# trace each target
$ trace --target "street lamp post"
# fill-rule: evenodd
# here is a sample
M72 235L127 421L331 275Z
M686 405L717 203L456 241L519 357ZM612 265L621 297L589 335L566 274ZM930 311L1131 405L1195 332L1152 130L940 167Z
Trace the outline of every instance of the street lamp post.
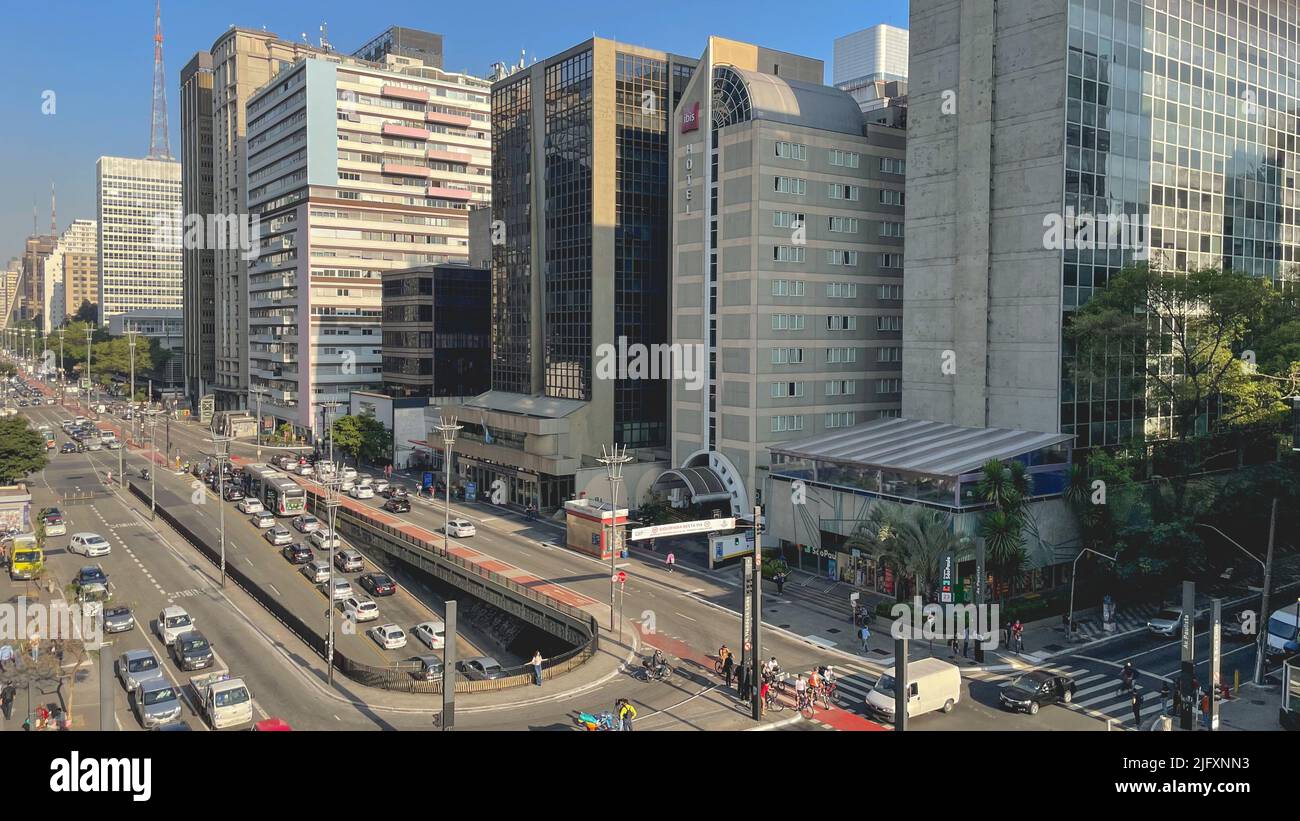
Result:
M328 605L327 674L329 684L333 685L333 668L335 627L334 578L334 553L337 536L336 529L336 512L339 505L338 490L342 481L334 474L324 483L327 495L326 500L329 554L329 578L327 596Z
M86 329L86 352L85 369L87 410L89 413L89 406L92 400L91 395L91 387L93 383L91 377L91 361L93 337L93 328L88 325Z
M605 466L611 491L611 516L608 543L610 554L610 582L611 586L610 609L610 631L615 629L615 601L617 584L616 577L617 573L615 564L618 539L617 510L617 490L622 481L622 466L634 459L626 454L626 444L620 449L616 443L611 452L602 446L602 456L597 460Z
M1266 560L1262 560L1214 526L1206 523L1195 523L1199 526L1212 530L1260 564L1264 571L1263 588L1261 606L1261 618L1267 626L1269 615L1269 605L1273 552L1277 507L1277 499L1273 498L1271 509L1269 537ZM1267 627L1259 632L1257 642L1257 653L1254 680L1256 684L1263 684L1264 658L1267 648ZM1298 614L1300 614L1300 603L1298 603Z
M455 417L440 417L435 429L440 433L444 446L445 492L444 547L444 555L449 553L450 486L452 451L457 433L463 426L457 424Z
M130 327L128 322L126 332L130 354L130 393L128 405L135 403L135 367L136 331Z
M150 461L154 468L150 470L150 508L151 522L156 518L156 482L155 480L156 470L158 466L156 460L156 434L157 412L151 411L149 415L150 431Z
M59 337L60 345L58 383L59 397L59 403L60 407L64 407L65 387L64 337L64 328L60 327L59 332Z
M256 413L257 417L256 440L256 461L261 464L261 440L262 420L261 407L262 397L266 390L260 387L253 387L249 389L256 397Z
M1075 582L1077 578L1077 561L1086 553L1092 553L1113 562L1117 562L1117 557L1104 554L1090 548L1084 547L1076 557L1072 565L1070 602L1067 626L1067 640L1072 640L1074 635L1074 626L1073 613Z
M221 587L224 588L226 580L225 532L224 515L224 465L231 437L216 435L214 426L213 436L214 452L217 458L219 526L221 579Z

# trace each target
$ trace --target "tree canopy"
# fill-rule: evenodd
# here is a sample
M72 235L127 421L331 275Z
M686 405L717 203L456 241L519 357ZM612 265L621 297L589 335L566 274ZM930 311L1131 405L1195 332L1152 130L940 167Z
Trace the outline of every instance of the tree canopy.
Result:
M0 482L5 483L24 479L31 474L44 469L48 461L46 444L42 435L28 424L27 418L23 416L0 417Z

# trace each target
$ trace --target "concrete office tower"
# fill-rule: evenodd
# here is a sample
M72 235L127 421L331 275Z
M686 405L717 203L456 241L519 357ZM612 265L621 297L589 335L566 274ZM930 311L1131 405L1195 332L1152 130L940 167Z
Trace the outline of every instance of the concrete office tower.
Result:
M1075 434L1077 447L1117 444L1138 436L1170 436L1169 409L1147 405L1121 378L1091 385L1074 380L1061 329L1069 314L1121 268L1151 248L1153 262L1171 270L1217 265L1280 281L1290 279L1300 246L1285 210L1297 172L1297 114L1284 78L1298 73L1300 2L1138 2L1066 0L912 0L912 53L907 230L911 248L905 294L903 416L955 423ZM1129 227L1128 238L1087 244L1053 241L1044 223L1070 214L1114 219ZM956 371L944 373L945 351L951 351Z
M53 251L58 239L57 234L41 235L33 234L26 239L24 247L18 287L18 300L16 319L27 321L37 320L44 323L43 315L46 298L44 290L45 279L44 274L45 262Z
M207 52L198 52L182 70L180 97L182 188L183 211L186 215L205 216L213 213L213 85L212 56ZM187 243L183 251L184 335L184 358L183 367L186 397L192 408L198 408L202 396L208 393L215 379L216 345L215 276L215 249L204 244Z
M600 369L602 361L611 364L620 338L630 345L668 342L669 177L667 163L671 113L696 60L596 37L499 79L492 87L494 159L492 217L504 224L503 244L493 246L493 390L461 407L447 409L476 426L457 442L458 459L468 479L488 489L498 478L508 485L507 502L554 508L575 493L575 473L585 460L616 442L645 457L665 453L669 434L666 383L663 379L634 379ZM479 438L480 423L489 433Z
M51 254L45 261L44 268L46 300L43 313L48 319L44 328L46 333L65 324L66 318L77 313L84 303L96 304L98 297L98 279L97 226L94 220L78 219L61 235Z
M352 390L378 390L382 387L381 274L387 270L468 260L468 209L491 198L491 153L488 82L471 76L445 72L408 57L387 54L382 65L333 54L303 58L247 99L247 209L258 218L257 255L248 270L248 351L250 390L264 393L261 411L316 437L327 423L319 413L320 402L348 402Z
M713 37L681 102L673 136L673 342L705 350L706 381L693 386L677 378L672 390L674 475L660 481L684 503L729 501L738 514L760 501L771 443L806 437L899 413L905 131L868 124L849 94L823 84L822 61Z
M104 156L97 161L97 231L99 283L99 323L105 326L112 315L138 309L182 308L181 215L181 166L179 162Z

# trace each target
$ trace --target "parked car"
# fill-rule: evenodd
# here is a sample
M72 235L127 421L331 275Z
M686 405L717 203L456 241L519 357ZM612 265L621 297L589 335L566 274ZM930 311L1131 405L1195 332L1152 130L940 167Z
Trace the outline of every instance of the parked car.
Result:
M181 670L188 671L203 669L210 666L214 663L214 656L211 644L199 631L193 630L177 636L171 647L171 656Z
M132 698L132 708L141 726L147 729L158 728L179 720L182 713L182 706L177 688L160 676L141 683L136 689Z
M135 628L135 621L131 610L124 606L116 606L103 609L102 616L103 629L107 633L117 633L129 631Z
M360 553L354 549L346 548L335 553L334 558L334 563L336 568L344 572L355 572L364 569L364 560Z
M313 552L307 545L300 543L291 543L282 548L282 555L291 563L296 565L311 562L314 558Z
M419 640L432 650L439 650L444 648L445 642L445 625L441 619L434 619L417 624L411 631L415 636Z
M318 584L329 581L330 573L330 569L327 562L314 559L303 565L300 572L314 584Z
M154 630L164 645L170 647L178 636L194 629L195 623L191 616L182 608L174 605L165 608L159 613Z
M237 509L246 514L250 514L264 512L265 509L260 500L253 498L241 497L240 502L236 505Z
M303 533L310 533L319 528L321 523L315 516L308 514L302 514L293 518L291 522L294 528Z
M69 549L71 553L94 557L111 554L111 544L103 537L98 534L89 532L80 532L73 535L69 544Z
M469 680L486 680L502 678L506 675L499 662L490 657L479 657L457 662L456 667L457 671Z
M1060 703L1068 704L1072 702L1076 686L1069 676L1040 670L1023 673L1001 690L999 697L1000 704L1004 709L1027 712L1031 715L1036 715L1042 706Z
M411 504L408 498L404 497L393 497L386 500L382 506L384 510L395 513L405 513L411 511Z
M373 487L366 485L362 485L358 484L353 486L349 491L349 495L356 499L360 499L373 498L375 494Z
M379 607L373 600L352 595L342 601L341 608L344 614L356 622L371 621L379 619Z
M383 649L399 649L406 646L407 640L405 633L398 625L390 623L372 628L367 632Z
M335 578L333 582L333 591L330 597L332 601L340 601L353 595L354 592L351 583L346 579ZM329 593L328 588L329 583L328 579L323 583L318 586L322 593Z
M337 535L326 529L316 529L310 533L310 539L312 544L316 549L326 551L332 548L337 549L341 546L341 541Z
M150 649L128 650L120 655L116 665L118 677L128 693L132 693L143 684L153 681L164 681L164 675L158 659Z
M256 527L260 529L268 529L276 526L276 521L274 515L267 511L263 510L252 513L250 517L250 522Z
M264 532L264 538L271 544L275 546L287 545L291 543L293 538L291 531L279 524L275 524Z
M396 593L396 585L392 578L382 573L366 573L358 578L359 584L373 596L390 596Z
M472 523L465 519L452 519L445 527L447 534L453 537L463 538L476 535L476 528Z

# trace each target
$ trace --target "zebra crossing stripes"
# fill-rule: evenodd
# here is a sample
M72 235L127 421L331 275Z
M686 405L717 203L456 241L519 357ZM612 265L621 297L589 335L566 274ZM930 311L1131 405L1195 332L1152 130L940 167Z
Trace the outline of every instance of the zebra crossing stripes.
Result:
M1071 703L1059 706L1103 718L1131 720L1132 708L1130 693L1120 691L1119 677L1116 673L1098 672L1090 668L1068 664L1039 667L1035 670L1070 677L1076 688ZM1002 688L1009 687L1017 677L1026 670L999 672L977 671L962 674L968 679L990 683ZM1139 687L1144 696L1143 711L1144 715L1153 715L1161 707L1158 693L1149 687Z

